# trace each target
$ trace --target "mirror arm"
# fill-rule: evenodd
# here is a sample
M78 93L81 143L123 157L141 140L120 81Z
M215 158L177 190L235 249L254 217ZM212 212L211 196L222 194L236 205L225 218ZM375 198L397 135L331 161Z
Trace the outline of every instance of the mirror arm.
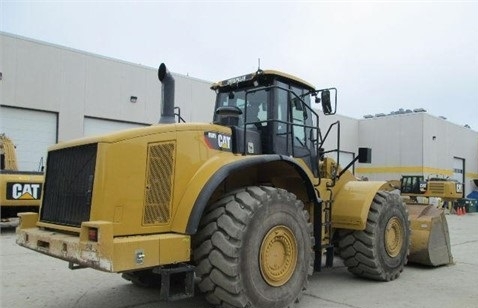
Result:
M350 167L354 165L357 160L358 162L359 156L356 156L338 175L337 178L340 178Z

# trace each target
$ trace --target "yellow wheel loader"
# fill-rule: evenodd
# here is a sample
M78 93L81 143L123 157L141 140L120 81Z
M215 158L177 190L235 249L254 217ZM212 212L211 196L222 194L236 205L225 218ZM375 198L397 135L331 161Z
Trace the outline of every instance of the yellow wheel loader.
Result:
M453 202L463 197L463 188L462 183L442 176L430 177L426 179L422 176L412 175L405 175L399 180L395 180L389 181L390 188L400 189L402 195L407 206L411 223L411 252L409 256L409 262L432 266L437 266L451 264L453 263L450 240L447 222L445 216L444 209L424 201L432 197L439 198L446 203Z
M319 90L299 78L275 70L263 70L215 83L211 88L218 94L212 123L174 123L174 78L162 63L157 74L162 83L162 106L159 124L105 135L85 138L56 145L49 149L41 213L22 213L17 233L17 243L32 250L67 261L72 269L87 267L108 272L122 273L124 278L139 286L160 286L160 299L172 300L193 296L195 282L212 305L224 307L289 307L298 302L311 274L333 264L336 250L351 273L364 278L385 281L397 279L406 264L410 241L410 223L406 207L398 194L384 190L386 182L358 181L349 170L354 162L370 163L371 149L361 148L354 161L344 168L332 159L340 150L340 123L336 122L325 131L319 130L319 116L312 108L312 101L321 103L324 114L334 114L337 104L337 92L334 88ZM337 138L335 149L324 149L326 138Z
M17 213L28 211L38 212L40 206L40 202L43 180L43 173L32 171L19 171L17 163L15 146L11 140L4 134L0 134L0 204L1 218L0 227L14 227L18 222Z

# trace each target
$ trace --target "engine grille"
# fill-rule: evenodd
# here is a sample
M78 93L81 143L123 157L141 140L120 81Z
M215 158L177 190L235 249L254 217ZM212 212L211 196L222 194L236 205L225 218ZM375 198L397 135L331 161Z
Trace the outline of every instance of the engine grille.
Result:
M43 201L40 216L40 221L77 227L81 227L81 222L89 220L95 169L97 149L97 144L90 144L48 152L46 179L45 180Z
M147 174L145 192L145 199L143 220L143 224L149 224L164 223L169 221L171 212L172 186L174 163L175 144L171 141L166 143L160 143L150 144L148 150L148 157Z
M443 194L445 191L445 184L443 183L435 183L431 182L430 181L429 186L430 193L435 194Z

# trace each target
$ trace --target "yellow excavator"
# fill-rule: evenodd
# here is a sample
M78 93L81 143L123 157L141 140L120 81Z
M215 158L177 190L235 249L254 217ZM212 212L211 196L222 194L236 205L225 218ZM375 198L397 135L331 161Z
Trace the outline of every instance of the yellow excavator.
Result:
M441 206L430 204L429 198L439 198L444 202L453 202L463 197L463 186L460 182L441 176L428 177L426 180L423 176L413 175L405 175L399 180L392 180L388 182L391 189L399 189L408 210L411 223L411 249L409 257L409 262L432 266L436 266L445 265L453 263L449 232L444 210Z
M14 227L18 222L17 213L28 211L38 212L39 208L43 181L43 173L34 171L19 171L17 162L15 144L4 134L0 134L0 185L1 227Z

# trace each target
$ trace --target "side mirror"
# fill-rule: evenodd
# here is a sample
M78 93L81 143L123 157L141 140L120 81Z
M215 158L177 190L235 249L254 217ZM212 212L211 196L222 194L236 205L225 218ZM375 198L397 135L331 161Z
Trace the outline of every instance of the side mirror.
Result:
M325 90L321 92L321 97L322 109L325 115L326 114L331 114L332 112L332 108L330 98L330 92L329 90Z
M359 163L371 163L372 157L372 149L370 148L359 148L358 159Z
M337 92L336 88L331 88L327 89L319 90L315 93L320 93L320 99L316 97L316 103L320 102L322 106L322 110L325 115L331 115L335 114L337 105ZM331 92L334 92L332 96Z

